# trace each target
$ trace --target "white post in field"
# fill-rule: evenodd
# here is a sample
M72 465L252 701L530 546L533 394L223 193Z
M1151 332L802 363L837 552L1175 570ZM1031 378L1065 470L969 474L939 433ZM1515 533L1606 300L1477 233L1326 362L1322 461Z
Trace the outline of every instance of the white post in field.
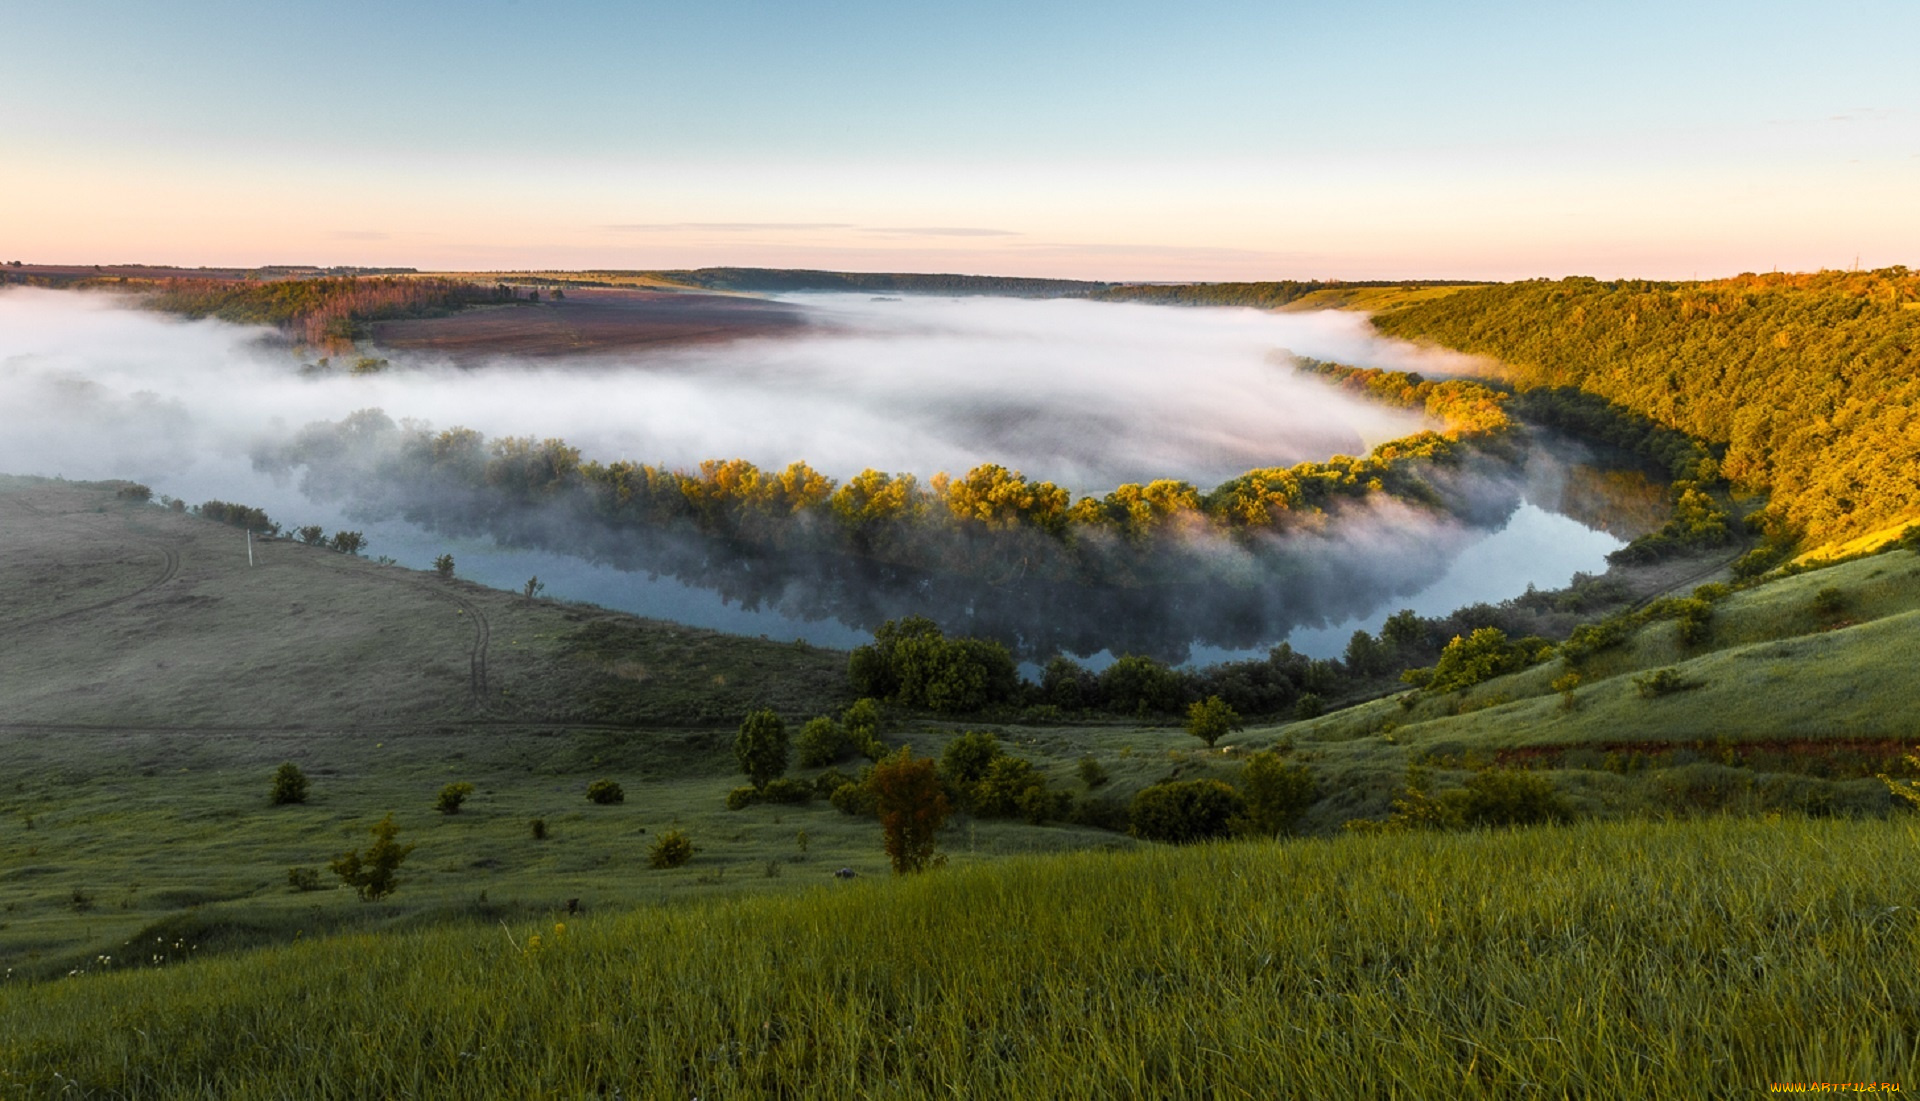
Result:
M251 530L247 528L247 547L249 563L250 567L254 566L255 562L252 539L251 536Z

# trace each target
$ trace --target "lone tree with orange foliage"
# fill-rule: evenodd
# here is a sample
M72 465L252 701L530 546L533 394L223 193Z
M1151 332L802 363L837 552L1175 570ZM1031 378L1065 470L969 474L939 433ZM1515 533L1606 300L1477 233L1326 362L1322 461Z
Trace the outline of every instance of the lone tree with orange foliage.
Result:
M936 862L934 837L945 824L952 810L937 773L936 761L932 758L912 758L910 748L904 747L876 765L869 781L885 837L885 847L896 875L921 871Z

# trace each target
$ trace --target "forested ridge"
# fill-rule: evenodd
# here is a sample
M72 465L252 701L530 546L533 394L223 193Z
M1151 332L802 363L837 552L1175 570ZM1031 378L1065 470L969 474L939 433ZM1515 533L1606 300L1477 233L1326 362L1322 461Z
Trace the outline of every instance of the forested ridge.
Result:
M1874 271L1752 275L1699 283L1567 279L1472 288L1375 318L1381 332L1498 358L1518 388L1578 387L1687 434L1725 447L1717 471L1736 487L1770 494L1766 516L1778 535L1817 544L1864 534L1920 518L1920 275L1896 267Z

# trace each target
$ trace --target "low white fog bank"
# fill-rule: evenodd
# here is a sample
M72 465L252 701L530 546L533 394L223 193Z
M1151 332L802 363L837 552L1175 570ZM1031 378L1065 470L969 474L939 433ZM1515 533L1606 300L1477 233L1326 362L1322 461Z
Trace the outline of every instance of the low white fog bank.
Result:
M1103 492L1119 482L1174 476L1208 487L1249 468L1357 452L1419 426L1413 415L1371 406L1289 371L1273 356L1276 349L1354 363L1440 368L1415 348L1374 338L1361 317L1335 313L1289 315L1080 302L967 299L869 300L859 296L800 297L822 323L808 334L556 364L498 363L473 369L403 362L384 375L301 378L288 354L255 330L213 322L184 322L129 308L109 295L15 289L0 294L0 470L81 478L134 477L167 492L174 477L202 485L216 472L243 467L256 440L371 406L441 428L462 425L490 434L564 437L593 457L690 466L704 459L742 457L768 467L802 459L841 479L866 467L928 475L995 461L1082 492Z

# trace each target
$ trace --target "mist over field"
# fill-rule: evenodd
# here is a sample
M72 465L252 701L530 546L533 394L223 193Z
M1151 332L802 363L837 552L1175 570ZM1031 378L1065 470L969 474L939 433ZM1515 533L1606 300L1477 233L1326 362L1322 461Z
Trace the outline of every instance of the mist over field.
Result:
M595 530L534 531L544 520L522 517L512 551L494 547L481 520L428 530L402 521L401 488L379 485L373 462L323 473L261 462L305 426L377 407L399 423L568 440L589 458L692 467L703 459L740 457L774 469L799 459L840 480L868 467L927 476L993 462L1096 496L1123 482L1177 477L1205 488L1250 469L1355 453L1425 427L1419 416L1370 404L1289 369L1281 348L1315 358L1440 373L1469 361L1376 337L1360 314L1176 308L1067 301L795 295L812 320L804 335L538 363L500 359L469 366L399 357L382 373L308 372L268 330L163 317L106 294L17 289L0 294L0 471L84 479L130 478L194 504L215 497L261 507L282 523L364 528L378 553L418 568L452 548L466 577L514 588L537 569L553 594L726 629L846 644L884 619L920 612L1042 652L1055 645L1088 654L1110 646L1180 658L1192 642L1231 649L1268 645L1298 625L1352 622L1434 582L1461 551L1508 521L1526 491L1519 474L1451 476L1466 513L1446 518L1389 502L1347 509L1327 531L1299 534L1270 562L1229 544L1186 548L1203 573L1240 578L1227 590L1053 593L879 574L818 563L716 562L713 550ZM1544 547L1580 534L1580 566L1555 565L1510 582L1556 584L1618 543L1534 509L1527 537ZM807 628L830 617L857 630Z

